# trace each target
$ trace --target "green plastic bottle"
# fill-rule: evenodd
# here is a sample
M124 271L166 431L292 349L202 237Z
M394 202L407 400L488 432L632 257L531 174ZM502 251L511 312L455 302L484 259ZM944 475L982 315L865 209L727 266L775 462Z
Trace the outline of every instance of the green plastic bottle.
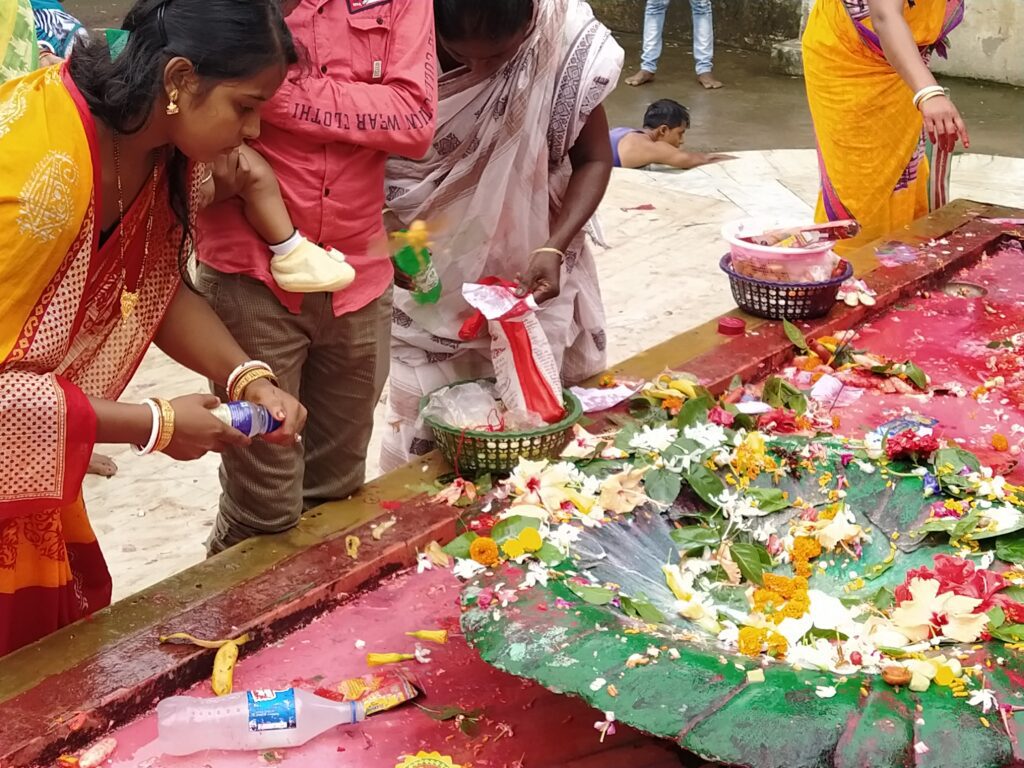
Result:
M425 304L436 303L440 298L442 286L436 268L432 262L427 228L424 222L416 219L408 229L392 234L393 252L393 259L397 268L410 278L414 286L411 292L416 303Z

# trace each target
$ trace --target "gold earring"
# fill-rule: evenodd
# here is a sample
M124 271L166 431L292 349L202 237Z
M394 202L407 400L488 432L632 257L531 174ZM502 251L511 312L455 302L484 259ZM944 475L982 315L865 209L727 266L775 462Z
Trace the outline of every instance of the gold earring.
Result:
M166 108L166 114L170 116L177 115L180 111L180 107L176 104L179 94L178 90L176 88L171 90L169 97L169 102Z

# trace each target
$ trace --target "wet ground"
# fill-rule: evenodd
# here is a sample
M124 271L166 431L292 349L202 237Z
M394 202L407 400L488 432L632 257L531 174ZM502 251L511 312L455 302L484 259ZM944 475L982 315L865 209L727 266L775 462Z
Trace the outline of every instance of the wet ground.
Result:
M612 125L639 125L647 105L658 98L673 98L690 107L694 124L686 140L693 149L716 151L813 148L814 138L802 80L770 73L768 53L719 49L716 56L716 74L728 87L711 93L695 83L690 42L666 42L657 81L641 88L630 88L623 83L605 103ZM945 80L965 118L972 138L972 151L997 155L1024 156L1024 129L1020 120L1024 112L1024 89L960 79ZM116 26L130 3L125 0L68 0L67 6L90 27ZM639 67L640 38L636 34L616 34L627 53L623 79Z

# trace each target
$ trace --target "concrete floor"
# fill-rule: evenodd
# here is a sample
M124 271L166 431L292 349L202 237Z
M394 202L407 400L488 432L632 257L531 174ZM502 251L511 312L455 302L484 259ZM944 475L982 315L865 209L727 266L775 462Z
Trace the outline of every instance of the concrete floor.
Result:
M726 90L707 92L694 81L690 42L666 42L657 81L642 88L619 87L605 103L612 125L639 125L647 105L658 98L672 97L690 108L694 122L686 140L692 149L715 151L813 148L814 138L802 80L770 73L768 53L718 49L716 57L716 74L727 84ZM950 87L968 125L972 141L972 151L992 155L1024 156L1024 88L949 78L943 82ZM67 7L89 27L119 26L121 17L131 4L128 0L66 0ZM639 67L640 36L626 33L615 35L626 50L625 78Z
M707 91L695 82L690 42L666 42L657 77L653 83L639 88L631 88L622 83L605 103L612 125L639 125L647 105L658 98L673 98L690 108L693 124L685 139L690 148L709 151L813 148L814 136L802 79L773 74L768 68L769 58L766 53L731 50L716 51L715 73L727 86L720 91ZM943 79L967 123L972 142L971 151L992 155L1024 156L1024 88L951 78ZM623 79L639 69L640 38L632 34L616 34L617 38L627 53Z

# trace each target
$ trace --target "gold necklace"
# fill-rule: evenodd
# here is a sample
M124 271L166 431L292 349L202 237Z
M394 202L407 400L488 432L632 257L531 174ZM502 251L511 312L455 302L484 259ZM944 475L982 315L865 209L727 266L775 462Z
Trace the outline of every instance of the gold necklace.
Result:
M143 256L134 283L134 290L129 290L126 254L126 234L124 226L125 212L119 153L119 133L113 131L113 150L118 197L118 238L123 274L123 284L120 301L122 321L127 321L134 311L139 301L139 286L145 266L148 261L150 240L154 217L155 201L158 178L158 164L154 159L152 179L152 192L144 242Z

